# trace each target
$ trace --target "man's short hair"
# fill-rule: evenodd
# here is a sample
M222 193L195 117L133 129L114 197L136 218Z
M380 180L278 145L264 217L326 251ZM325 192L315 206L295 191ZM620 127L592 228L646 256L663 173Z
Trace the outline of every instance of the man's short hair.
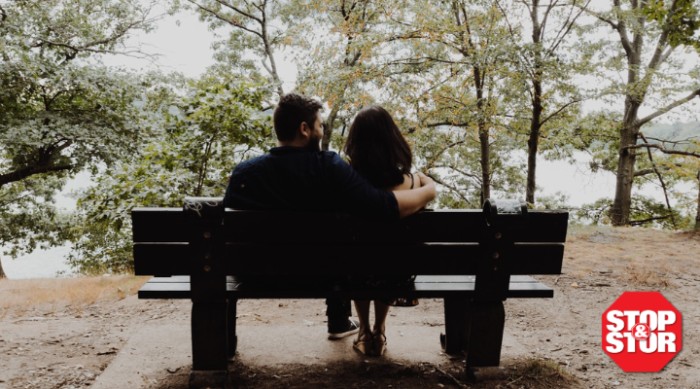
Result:
M290 141L295 138L297 130L302 122L306 122L308 126L312 127L314 125L318 111L322 109L322 105L319 101L294 93L290 93L281 97L273 115L273 124L278 141Z

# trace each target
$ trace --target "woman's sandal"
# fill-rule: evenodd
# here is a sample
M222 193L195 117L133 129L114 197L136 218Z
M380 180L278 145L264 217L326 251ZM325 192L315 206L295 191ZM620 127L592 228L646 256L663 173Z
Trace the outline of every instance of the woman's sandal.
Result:
M385 353L387 344L387 340L385 334L382 332L374 332L372 335L372 339L374 356L381 356Z
M358 336L353 342L353 349L362 354L363 355L371 356L374 355L373 339L373 335L368 332L362 332L358 334Z

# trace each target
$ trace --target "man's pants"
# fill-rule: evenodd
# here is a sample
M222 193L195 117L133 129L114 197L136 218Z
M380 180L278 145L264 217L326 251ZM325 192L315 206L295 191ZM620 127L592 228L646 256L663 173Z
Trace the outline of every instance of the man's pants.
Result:
M326 299L327 310L326 314L328 318L328 333L339 333L348 331L348 320L351 315L351 304L350 300L331 298Z

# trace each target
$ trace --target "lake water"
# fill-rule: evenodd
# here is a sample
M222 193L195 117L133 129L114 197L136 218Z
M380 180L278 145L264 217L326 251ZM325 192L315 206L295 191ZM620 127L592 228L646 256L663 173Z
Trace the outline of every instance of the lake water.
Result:
M555 195L558 191L568 196L568 204L575 207L586 203L590 203L602 197L613 198L615 183L615 176L609 172L591 173L588 164L588 155L580 153L575 164L559 161L538 160L538 186L542 188L538 191L537 196ZM2 263L7 276L13 279L54 277L60 272L71 273L64 259L71 249L68 245L47 250L38 250L30 254L14 260L4 259ZM75 208L75 201L70 192L66 191L56 198L60 206L67 209ZM657 185L646 185L642 190L643 194L662 200L663 193ZM89 177L85 175L80 175L69 184L70 191L89 185ZM696 190L691 185L687 185L685 189L689 193Z

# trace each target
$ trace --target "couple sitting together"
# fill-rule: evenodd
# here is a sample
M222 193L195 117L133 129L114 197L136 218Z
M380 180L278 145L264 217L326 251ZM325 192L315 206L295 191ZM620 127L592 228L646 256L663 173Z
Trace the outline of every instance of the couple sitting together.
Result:
M233 170L224 199L224 206L236 209L341 212L389 220L402 218L418 211L436 197L436 188L433 180L421 173L412 174L412 154L409 146L389 113L378 105L364 108L356 116L351 126L344 150L349 160L349 165L334 152L321 150L323 127L320 113L322 106L320 102L297 94L287 94L281 98L274 112L273 123L278 145L266 154L241 163ZM337 339L358 332L358 337L353 343L353 348L364 355L380 356L386 349L385 322L392 301L375 301L375 324L369 327L370 301L354 301L360 324L350 319L350 302L327 299L327 308L329 339ZM380 278L370 282L382 282Z

